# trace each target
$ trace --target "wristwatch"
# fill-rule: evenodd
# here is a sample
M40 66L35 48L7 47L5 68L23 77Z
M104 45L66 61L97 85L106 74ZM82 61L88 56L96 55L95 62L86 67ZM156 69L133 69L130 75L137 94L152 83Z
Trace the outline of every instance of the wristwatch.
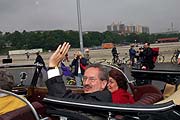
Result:
M54 67L48 67L48 70L54 69L58 69L58 67L56 66Z

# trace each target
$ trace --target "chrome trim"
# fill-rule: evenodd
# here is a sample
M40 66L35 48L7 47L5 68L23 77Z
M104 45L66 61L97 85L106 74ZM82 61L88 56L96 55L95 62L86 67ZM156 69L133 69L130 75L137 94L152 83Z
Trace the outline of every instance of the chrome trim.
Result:
M36 111L29 101L22 97L16 94L9 91L4 90L0 89L0 92L14 96L19 99L26 103L31 109L33 113L35 118L37 119L35 120L40 120L40 119Z
M174 74L180 74L180 71L160 71L156 70L152 71L148 70L150 71L140 70L135 70L135 69L130 71L135 72L148 73L156 73L169 74L169 73Z
M128 82L129 83L133 83L135 81L130 81L124 72L120 69L115 66L106 64L104 64L103 63L101 64L107 67L110 67L116 69L122 73L125 77Z
M60 100L51 99L47 98L44 98L44 100L50 101L52 102L61 103L74 105L78 105L88 107L104 108L109 109L122 110L137 111L154 111L152 112L158 111L167 110L165 109L171 108L177 105L174 104L167 106L156 108L158 107L154 108L144 108L130 107L121 107L117 106L119 107L109 106L99 105L95 104L97 105L82 103L72 102Z

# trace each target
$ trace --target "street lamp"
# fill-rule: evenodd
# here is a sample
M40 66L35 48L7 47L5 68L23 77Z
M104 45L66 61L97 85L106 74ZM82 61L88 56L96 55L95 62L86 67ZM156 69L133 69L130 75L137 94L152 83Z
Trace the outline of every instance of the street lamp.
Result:
M79 36L80 40L80 49L82 53L84 52L83 47L83 43L82 30L81 17L80 3L80 0L76 0L77 5L77 9L78 23Z
M135 44L136 47L136 40L134 40Z

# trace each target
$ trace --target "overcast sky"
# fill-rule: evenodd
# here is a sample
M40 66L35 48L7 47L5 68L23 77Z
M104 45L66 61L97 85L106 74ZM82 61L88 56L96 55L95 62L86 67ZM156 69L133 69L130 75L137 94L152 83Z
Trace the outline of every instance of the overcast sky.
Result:
M83 31L99 31L101 32L106 31L106 26L113 22L117 23L120 22L125 24L134 25L139 24L144 26L148 26L150 28L150 32L164 32L171 28L171 23L173 23L174 30L180 30L180 13L179 15L180 7L180 0L81 0L81 7L82 27ZM54 30L58 29L67 30L78 30L77 23L77 17L76 0L0 0L0 31L7 32L12 32L16 30L20 31L24 30L28 31L43 30Z

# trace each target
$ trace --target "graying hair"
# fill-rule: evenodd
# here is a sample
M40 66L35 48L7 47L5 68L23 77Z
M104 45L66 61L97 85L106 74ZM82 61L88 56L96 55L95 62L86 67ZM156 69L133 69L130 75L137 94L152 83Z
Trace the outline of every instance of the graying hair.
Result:
M98 68L99 70L99 75L98 75L100 80L107 80L108 81L109 80L109 76L108 71L106 67L100 64L96 63L97 64L91 64L86 67L86 71L88 68L94 67L92 68Z

